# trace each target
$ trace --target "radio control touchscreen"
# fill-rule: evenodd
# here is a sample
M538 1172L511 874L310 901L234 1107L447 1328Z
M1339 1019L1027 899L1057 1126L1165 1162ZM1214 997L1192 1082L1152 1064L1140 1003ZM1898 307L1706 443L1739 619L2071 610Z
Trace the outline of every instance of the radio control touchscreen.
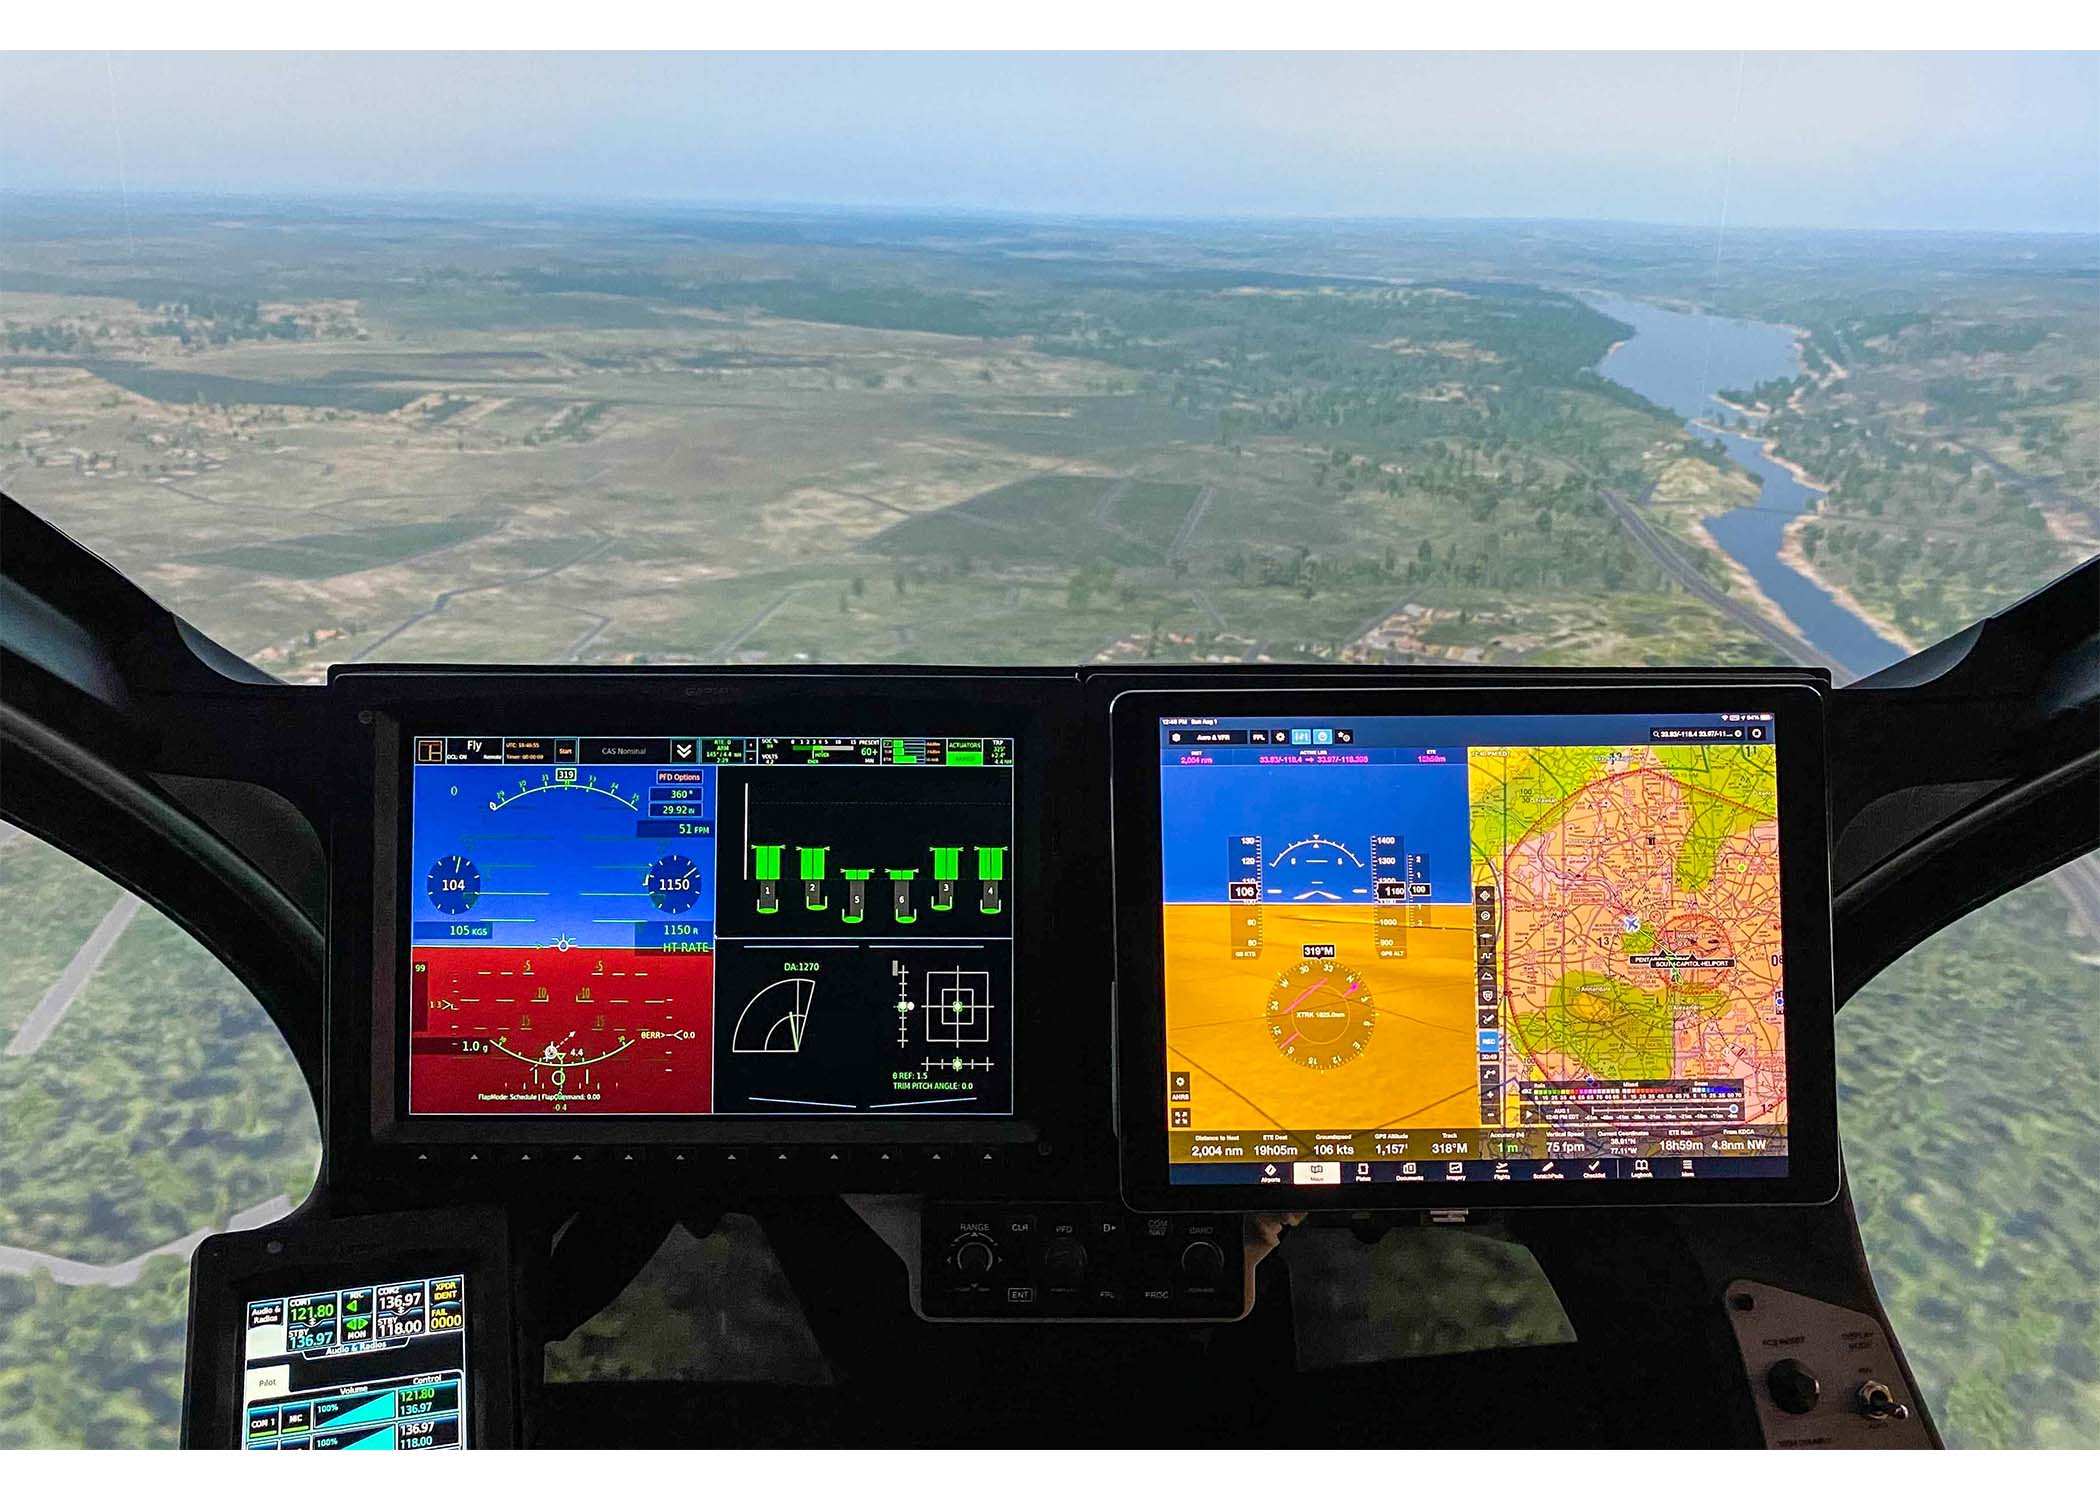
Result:
M467 1447L466 1276L453 1274L316 1290L248 1302L242 1347L241 1400L246 1450L367 1450L424 1451Z
M712 735L484 735L410 736L410 864L402 882L407 911L406 1091L410 1116L999 1116L1013 1113L1014 741L998 738Z

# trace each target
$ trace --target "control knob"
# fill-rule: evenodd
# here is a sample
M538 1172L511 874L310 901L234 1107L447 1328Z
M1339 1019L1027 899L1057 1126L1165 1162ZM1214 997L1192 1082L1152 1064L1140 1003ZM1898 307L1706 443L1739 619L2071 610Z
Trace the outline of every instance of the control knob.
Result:
M1225 1257L1222 1248L1210 1239L1193 1240L1184 1248L1180 1260L1182 1270L1193 1284L1207 1286L1215 1283L1224 1267Z
M1797 1415L1806 1414L1818 1404L1821 1394L1820 1380L1807 1366L1797 1359L1787 1358L1776 1362L1767 1373L1766 1384L1773 1401L1782 1411Z
M1077 1288L1083 1284L1088 1263L1087 1252L1082 1244L1072 1238L1059 1238L1051 1241L1043 1250L1042 1263L1046 1285L1058 1290L1069 1290Z
M982 1278L989 1273L996 1262L996 1256L991 1244L975 1239L962 1242L953 1253L953 1261L958 1271L965 1277L973 1280Z

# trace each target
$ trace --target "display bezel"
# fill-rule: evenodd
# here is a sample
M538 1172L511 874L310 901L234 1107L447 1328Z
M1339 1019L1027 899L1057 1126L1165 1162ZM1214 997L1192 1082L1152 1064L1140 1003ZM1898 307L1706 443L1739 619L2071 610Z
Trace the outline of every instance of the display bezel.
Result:
M1136 1210L1473 1209L1576 1205L1813 1204L1834 1198L1840 1179L1836 1110L1827 783L1823 695L1812 686L1747 675L1728 686L1706 674L1697 680L1643 684L1293 689L1221 682L1199 689L1133 688L1110 704L1112 828L1117 988L1118 1150L1123 1198ZM1770 712L1777 746L1782 929L1787 956L1788 1172L1778 1177L1496 1183L1428 1178L1416 1183L1260 1184L1176 1184L1169 1181L1162 913L1160 720L1174 716L1356 719L1437 715L1706 713Z
M333 862L331 921L355 941L336 944L330 992L330 1045L345 1050L329 1068L332 1088L364 1081L353 1111L367 1141L377 1146L728 1145L854 1141L918 1143L1033 1143L1042 1133L1031 1113L1031 1079L1056 1076L1071 1060L1032 1051L1047 1035L1030 1023L1038 1008L1028 957L1052 951L1052 912L1047 893L1054 818L1025 815L1021 809L1046 806L1059 744L1053 694L1071 678L856 672L602 673L426 671L346 676L338 684L357 708L358 776L369 786L366 817L341 828ZM1015 746L1014 947L1014 1096L1012 1113L886 1119L833 1115L411 1115L408 1110L404 1024L408 957L404 925L419 879L410 866L413 739L504 732L593 736L749 734L816 735L941 734L1009 738Z
M183 1415L183 1447L238 1450L245 1447L241 1377L245 1362L246 1310L249 1302L340 1286L457 1272L466 1279L464 1446L469 1449L513 1446L516 1384L506 1220L496 1209L414 1212L282 1224L210 1238L198 1248L192 1269Z

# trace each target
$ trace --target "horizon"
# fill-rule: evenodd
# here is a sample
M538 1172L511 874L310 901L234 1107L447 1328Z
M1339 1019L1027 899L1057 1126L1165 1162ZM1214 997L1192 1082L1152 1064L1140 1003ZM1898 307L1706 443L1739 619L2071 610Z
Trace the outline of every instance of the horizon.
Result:
M0 58L0 181L11 191L362 198L443 195L543 204L715 205L730 211L846 210L1168 222L1551 222L1872 233L2100 233L2100 54L1701 53L11 54Z
M108 207L114 213L174 203L252 205L257 209L343 205L371 207L454 204L537 213L682 211L698 216L738 216L781 219L890 215L929 220L973 220L1130 227L1240 225L1365 227L1532 225L1713 234L1713 222L1596 216L1489 214L1260 213L1219 211L1079 211L964 202L940 203L876 200L752 200L628 194L544 196L460 188L334 190L312 185L274 189L54 187L14 187L0 182L0 202L66 201ZM1857 226L1736 222L1725 225L1727 234L1807 235L1902 238L2100 240L2100 221L2088 228L1950 227L1927 225Z

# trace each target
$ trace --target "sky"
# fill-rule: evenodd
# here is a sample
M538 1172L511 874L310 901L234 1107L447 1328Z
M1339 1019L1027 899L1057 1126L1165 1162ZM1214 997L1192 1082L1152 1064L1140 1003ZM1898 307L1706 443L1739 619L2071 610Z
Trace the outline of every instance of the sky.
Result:
M370 194L465 192L508 198L914 206L1091 215L1607 219L1703 225L2100 232L2100 53L882 54L0 54L0 190Z

